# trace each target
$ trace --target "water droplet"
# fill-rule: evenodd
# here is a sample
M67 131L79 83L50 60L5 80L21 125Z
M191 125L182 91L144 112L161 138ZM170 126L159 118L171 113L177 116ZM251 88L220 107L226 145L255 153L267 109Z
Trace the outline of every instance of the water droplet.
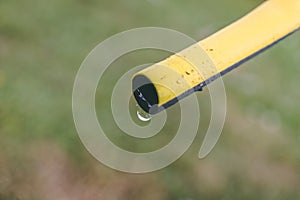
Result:
M140 120L144 122L150 121L151 119L151 115L143 110L142 109L138 104L137 107L137 115L139 119Z

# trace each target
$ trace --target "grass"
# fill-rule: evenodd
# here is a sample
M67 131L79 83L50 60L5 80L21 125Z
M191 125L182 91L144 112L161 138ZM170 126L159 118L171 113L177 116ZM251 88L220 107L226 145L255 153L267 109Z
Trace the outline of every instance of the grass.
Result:
M116 172L100 164L90 156L81 143L74 127L71 108L71 97L74 78L81 63L90 50L97 44L113 34L135 27L156 26L171 28L182 32L198 40L210 34L246 13L261 2L253 0L199 1L159 0L105 1L87 0L19 1L15 0L7 1L1 0L0 6L0 199L225 199L298 199L300 195L298 188L300 181L299 149L300 113L298 102L300 95L299 88L299 64L300 32L296 33L224 77L228 101L228 112L224 131L218 144L210 156L203 160L198 160L196 156L208 124L209 114L209 97L207 91L198 94L201 110L201 117L199 133L193 145L185 155L169 167L154 173L142 175L133 175ZM147 142L134 141L133 147L111 121L111 114L97 101L97 111L107 113L102 117L108 129L117 134L111 136L114 141L123 147L143 151L156 148L169 141L175 128L172 124L178 119L172 116L162 135ZM121 65L125 71L136 64L155 61L165 57L165 53L157 51L139 51L126 56L116 61L106 73L108 78L112 73L116 79L104 78L103 86L112 85L123 72L118 70ZM108 102L111 90L100 87L96 97L98 98L101 91L106 95L103 101Z

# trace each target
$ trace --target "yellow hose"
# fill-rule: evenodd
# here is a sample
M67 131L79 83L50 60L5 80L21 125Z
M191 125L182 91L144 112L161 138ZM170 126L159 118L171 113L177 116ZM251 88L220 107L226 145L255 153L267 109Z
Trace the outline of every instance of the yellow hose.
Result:
M178 99L182 98L192 92L201 88L220 74L222 75L228 72L237 66L271 46L295 31L300 28L300 0L268 0L251 12L242 18L207 38L190 47L156 64L138 72L133 77L133 89L135 97L140 106L147 112L157 113L163 107L165 108L175 103ZM149 84L146 86L140 86L145 83ZM150 110L151 107L155 109Z

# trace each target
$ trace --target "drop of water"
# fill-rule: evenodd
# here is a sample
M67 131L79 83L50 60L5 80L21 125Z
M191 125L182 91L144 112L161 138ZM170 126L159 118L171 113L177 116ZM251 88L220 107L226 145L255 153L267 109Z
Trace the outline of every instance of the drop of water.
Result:
M141 109L137 104L137 115L139 119L140 120L144 122L150 121L151 119L151 115L143 110L142 111L142 107Z

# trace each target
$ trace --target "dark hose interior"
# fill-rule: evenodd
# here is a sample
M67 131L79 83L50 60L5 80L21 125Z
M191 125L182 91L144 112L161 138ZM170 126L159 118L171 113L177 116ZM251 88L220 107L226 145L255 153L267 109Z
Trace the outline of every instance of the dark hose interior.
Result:
M151 81L145 76L141 75L138 75L134 77L132 81L132 88L134 96L139 106L146 112L152 114L156 113L158 102L158 97L156 89ZM150 110L151 107L151 112Z

